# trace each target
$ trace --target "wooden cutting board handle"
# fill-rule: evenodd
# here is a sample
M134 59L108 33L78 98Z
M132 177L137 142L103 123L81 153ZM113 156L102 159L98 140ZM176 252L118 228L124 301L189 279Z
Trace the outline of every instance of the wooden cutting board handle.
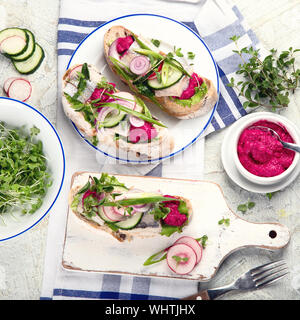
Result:
M244 247L254 246L272 250L280 249L287 245L290 239L290 234L289 229L285 226L281 224L277 223L253 223L242 219L234 214L234 218L230 220L230 226L220 235L220 239L219 243L221 251L223 256L227 256L231 252Z

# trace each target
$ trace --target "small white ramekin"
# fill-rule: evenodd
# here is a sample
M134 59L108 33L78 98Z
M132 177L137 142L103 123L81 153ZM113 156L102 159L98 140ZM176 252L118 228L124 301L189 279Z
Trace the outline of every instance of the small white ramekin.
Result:
M256 112L243 117L241 123L237 128L232 139L234 139L234 144L233 144L235 148L233 156L234 162L236 167L241 175L248 180L254 183L262 185L269 185L281 182L287 178L292 172L295 168L299 161L299 153L296 152L294 159L292 163L289 168L279 175L271 177L263 177L257 176L249 172L241 163L238 156L237 148L239 139L243 131L254 123L260 120L265 120L276 123L281 124L285 127L294 140L295 143L299 145L300 143L300 137L297 130L296 126L289 120L287 118L277 114L269 112Z

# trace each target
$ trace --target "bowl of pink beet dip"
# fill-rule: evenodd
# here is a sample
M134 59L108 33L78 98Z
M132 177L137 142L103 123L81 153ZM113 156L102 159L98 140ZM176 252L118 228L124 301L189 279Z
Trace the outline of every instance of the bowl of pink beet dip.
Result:
M287 142L299 144L300 138L294 124L286 118L277 114L266 112L257 112L256 117L252 117L247 121L243 122L235 134L235 141L234 160L239 173L252 182L267 185L278 183L287 177L295 168L299 161L299 154L282 146L277 137L268 131L258 127L259 126L267 127L276 131L282 140Z

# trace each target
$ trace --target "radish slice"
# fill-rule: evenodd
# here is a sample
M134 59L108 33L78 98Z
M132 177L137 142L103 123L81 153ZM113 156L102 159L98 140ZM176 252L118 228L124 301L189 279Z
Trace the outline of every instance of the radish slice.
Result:
M32 89L32 87L29 81L25 79L21 78L16 78L18 79L13 80L10 85L7 92L8 97L18 100L22 101L23 102L29 99L31 95Z
M202 257L202 253L203 251L202 247L199 243L198 241L191 237L187 236L184 236L175 241L174 245L179 244L185 244L189 246L195 251L197 259L196 263L197 265L200 261Z
M138 205L134 205L132 206L136 212L144 212L148 211L151 207L152 206L151 203L147 203L149 204Z
M103 206L103 211L106 217L110 220L114 222L119 221L125 220L124 219L124 215L122 215L116 212L114 207Z
M189 246L185 244L178 244L174 245L168 250L166 260L167 258L167 263L170 269L177 274L184 275L190 273L194 268L196 264L197 258L195 251ZM178 259L182 259L180 261L176 260Z
M73 78L77 77L77 72L81 72L82 68L82 64L79 65L75 67L74 66L72 70L71 68L71 72L69 74L69 79L73 79Z
M120 56L118 52L117 51L117 40L119 39L116 39L111 45L109 48L108 55L109 56L113 57L113 58L118 60L118 61L120 60Z
M14 54L16 54L22 51L26 44L26 40L23 38L19 36L10 36L2 41L0 45L0 48L1 52L2 52L13 55Z
M9 78L4 82L3 89L7 95L8 91L10 84L15 80L19 78L16 77L11 77Z
M146 73L149 70L150 66L150 61L148 57L144 56L135 56L131 61L129 67L131 72L137 75L141 75Z
M144 126L145 122L145 121L139 118L132 115L129 118L129 120L132 125L132 126L136 127L140 127Z

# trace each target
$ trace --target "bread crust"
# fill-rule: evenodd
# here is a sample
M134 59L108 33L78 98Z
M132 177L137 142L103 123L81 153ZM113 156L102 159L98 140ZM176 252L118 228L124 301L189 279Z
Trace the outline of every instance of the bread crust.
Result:
M192 119L203 115L207 113L214 107L218 100L218 94L216 89L212 81L204 77L201 77L206 84L208 89L208 91L201 101L189 107L182 106L181 104L176 103L176 101L170 97L155 97L158 102L164 109L164 111L170 115L180 119ZM109 58L108 54L109 50L109 45L115 40L120 37L131 36L138 37L133 32L122 26L113 26L105 33L104 38L104 52L106 60L111 69L115 74L119 76L122 81L126 84L138 95L145 100L149 102L153 102L148 97L141 95L136 87L130 81L130 83L124 78L118 74L113 64ZM160 53L164 55L163 51Z
M68 197L69 210L82 222L87 224L99 231L102 231L107 233L114 237L118 242L131 241L136 238L141 239L150 238L160 236L161 226L154 228L149 227L143 228L138 227L131 230L122 230L114 231L105 224L101 225L93 221L86 218L77 211L72 210L71 205L73 201L74 197L77 193L83 186L85 184L78 186L74 186L74 180L81 175L87 172L77 172L73 174L71 181L71 186ZM186 202L189 213L189 220L191 219L193 211L191 203L188 199L179 196L175 197L182 200ZM96 173L90 173L91 176Z
M123 140L115 140L114 135L108 128L105 135L98 135L100 145L103 147L112 147L118 150L122 150L124 152L142 160L158 159L168 155L174 150L174 138L170 134L168 129L166 128L155 125L158 134L157 138L147 143L139 143L133 144ZM97 136L97 130L91 126L89 122L85 120L84 115L80 112L78 112L73 109L63 93L68 81L71 71L79 65L75 65L68 69L63 76L62 85L62 102L64 111L66 115L77 127L85 136L90 137ZM92 65L87 66L96 72L98 72L96 68ZM99 82L102 77L99 72Z

